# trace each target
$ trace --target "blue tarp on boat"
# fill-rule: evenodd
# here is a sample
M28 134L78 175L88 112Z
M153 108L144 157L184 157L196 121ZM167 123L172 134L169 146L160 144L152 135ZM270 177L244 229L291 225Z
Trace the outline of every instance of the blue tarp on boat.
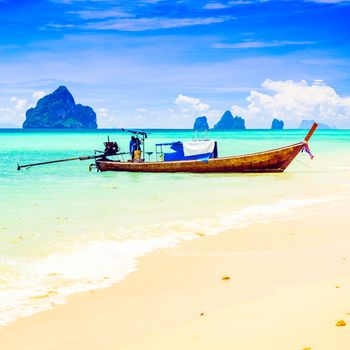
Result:
M193 160L206 161L211 158L217 157L217 152L216 141L215 144L214 151L209 153L198 154L189 156L185 156L183 143L179 141L176 142L155 144L157 145L155 146L169 146L171 150L175 151L174 152L164 153L164 161L170 161L189 160Z

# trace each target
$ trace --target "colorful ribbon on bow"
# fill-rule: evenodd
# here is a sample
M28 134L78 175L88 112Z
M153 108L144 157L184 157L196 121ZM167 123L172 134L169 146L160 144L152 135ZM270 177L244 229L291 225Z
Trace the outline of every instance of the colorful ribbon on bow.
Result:
M305 152L310 155L311 161L314 157L314 156L311 152L309 147L307 143L304 143L304 148L303 146L302 152L306 151Z

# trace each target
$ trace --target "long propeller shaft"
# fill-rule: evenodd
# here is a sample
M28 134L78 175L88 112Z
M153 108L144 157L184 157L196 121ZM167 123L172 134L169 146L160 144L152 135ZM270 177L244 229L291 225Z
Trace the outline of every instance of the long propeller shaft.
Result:
M69 161L80 160L86 160L100 158L103 156L101 155L97 155L99 156L83 156L79 157L62 159L49 161L36 163L31 164L21 165L17 164L17 170L19 170L23 168L28 168L34 166L56 163Z

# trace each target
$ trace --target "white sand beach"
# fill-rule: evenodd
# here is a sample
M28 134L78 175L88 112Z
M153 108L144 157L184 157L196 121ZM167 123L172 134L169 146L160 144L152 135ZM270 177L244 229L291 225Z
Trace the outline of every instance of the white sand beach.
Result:
M138 271L131 274L123 281L109 288L71 296L67 303L27 318L21 319L0 330L0 348L8 350L116 349L286 349L344 350L350 348L350 306L348 298L350 291L350 242L348 234L348 216L349 201L345 199L337 202L319 204L305 214L286 221L278 221L232 230L216 236L200 237L196 240L184 242L180 247L159 250L141 259ZM346 326L335 326L339 320L345 320Z

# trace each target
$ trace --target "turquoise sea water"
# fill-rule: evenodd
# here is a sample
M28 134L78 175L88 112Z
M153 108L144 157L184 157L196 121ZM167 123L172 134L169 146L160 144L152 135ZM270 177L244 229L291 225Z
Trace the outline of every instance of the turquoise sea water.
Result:
M119 144L123 152L128 150L129 135L115 130L101 130L88 132L0 130L0 308L0 326L17 319L64 301L66 296L79 291L105 287L121 279L137 267L137 258L157 248L173 245L185 239L192 239L202 234L215 234L227 229L258 222L264 222L293 215L301 215L319 202L328 201L334 203L350 196L350 130L318 130L310 141L310 147L315 156L312 162L306 154L300 154L284 174L145 174L88 172L89 161L78 161L40 166L17 172L16 165L93 154L94 149L102 149L108 135ZM307 132L303 130L251 130L234 132L211 132L208 137L218 141L219 156L241 154L271 149L301 141ZM153 151L156 143L193 139L192 131L166 130L150 130L145 151Z

